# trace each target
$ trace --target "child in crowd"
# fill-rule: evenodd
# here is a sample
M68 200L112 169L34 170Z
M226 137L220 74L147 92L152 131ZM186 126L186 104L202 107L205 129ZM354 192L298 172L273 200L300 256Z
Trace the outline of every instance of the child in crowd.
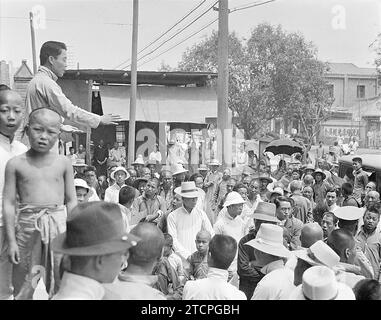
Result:
M51 298L58 288L59 280L59 268L61 256L53 255L51 244L56 236L65 232L67 215L77 204L72 167L71 162L67 157L50 152L58 139L61 126L61 116L51 109L46 108L34 109L30 114L26 132L29 139L30 148L27 152L11 159L7 164L5 174L4 205L4 215L9 245L9 258L14 265L13 272L15 299L32 299L36 284L36 280L43 275L48 294ZM15 220L17 210L17 232ZM16 199L20 200L17 208Z
M158 276L158 280L153 287L161 291L165 295L167 300L181 300L182 296L183 284L181 284L179 277L176 270L172 266L168 258L172 254L173 239L171 235L166 233L164 234L165 242L162 256L155 266L153 270L152 274Z
M208 255L209 243L211 239L211 236L209 232L205 230L202 230L197 233L195 243L196 241L196 245L197 251L195 252L188 258L189 266L188 275L189 273L189 279L194 280L205 278L207 277L208 269L207 259Z
M166 233L163 235L165 236L166 244L164 248L164 252L163 255L168 257L168 260L173 268L177 273L179 277L180 282L183 283L185 282L184 270L182 261L180 257L174 252L173 247L173 239L171 235Z

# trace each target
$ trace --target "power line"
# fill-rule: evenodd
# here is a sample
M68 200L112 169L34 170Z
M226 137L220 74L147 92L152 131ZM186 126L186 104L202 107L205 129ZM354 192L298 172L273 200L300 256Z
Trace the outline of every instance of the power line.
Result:
M45 21L58 22L62 22L81 23L86 23L86 21L82 20L71 20L59 19L55 19L47 18L49 19L45 19ZM91 24L103 24L110 25L127 26L131 26L131 24L120 23L106 22L88 22ZM23 17L5 16L0 16L0 19L10 19L25 20L29 21L31 19Z
M158 46L151 51L140 57L137 61L139 61L146 57L150 55L159 49L164 45L182 32L190 26L197 21L212 9L213 9L214 5L218 3L218 0L215 3L200 15L184 27L178 31L168 39L163 42ZM127 68L131 65L129 65L123 68L123 69Z
M259 6L272 2L276 1L274 0L268 0L270 1L260 2L255 2L251 4L248 4L231 9L230 12L231 13L242 10L248 9L254 7Z
M139 67L140 67L149 62L157 58L171 50L183 43L192 37L204 30L217 21L218 21L218 18L216 18L216 19L212 21L203 27L199 30L195 32L180 42L164 51L152 58L146 61L139 65Z
M168 33L179 24L183 21L189 16L202 5L208 0L203 0L194 8L178 21L171 27L159 36L159 37L152 41L137 53L139 54L148 48L159 40ZM118 65L113 69L116 69L120 67L124 64L129 62L131 59L129 58Z

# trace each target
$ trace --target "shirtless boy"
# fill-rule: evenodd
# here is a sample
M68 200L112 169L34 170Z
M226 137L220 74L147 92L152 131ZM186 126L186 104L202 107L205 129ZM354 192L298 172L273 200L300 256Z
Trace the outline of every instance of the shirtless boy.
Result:
M66 221L67 215L77 203L74 185L73 172L71 162L68 158L50 151L56 142L60 133L61 123L61 115L50 109L43 108L33 110L30 115L26 131L30 144L30 150L10 160L7 164L5 174L5 181L3 209L9 245L9 257L14 266L13 279L15 299L32 299L38 280L42 275L50 298L58 288L59 276L59 265L60 257L53 254L51 250L51 242L57 235L66 231ZM14 223L17 210L17 224ZM16 197L19 203L16 209Z

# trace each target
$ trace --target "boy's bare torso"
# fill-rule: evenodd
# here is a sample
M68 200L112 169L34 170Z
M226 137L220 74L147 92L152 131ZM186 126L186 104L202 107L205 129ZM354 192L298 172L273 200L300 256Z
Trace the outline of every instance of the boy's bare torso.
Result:
M47 205L52 204L59 205L63 205L65 200L65 185L64 176L66 168L66 163L67 159L63 156L51 152L42 156L34 157L30 156L30 151L14 158L16 170L17 192L19 196L19 202L25 204L38 204Z

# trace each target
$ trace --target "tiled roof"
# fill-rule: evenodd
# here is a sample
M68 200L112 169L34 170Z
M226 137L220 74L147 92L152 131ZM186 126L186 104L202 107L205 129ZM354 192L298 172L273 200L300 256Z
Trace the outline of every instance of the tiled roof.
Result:
M367 75L372 76L377 75L377 71L376 68L361 68L352 63L329 63L329 68L328 74L340 74L361 75Z

